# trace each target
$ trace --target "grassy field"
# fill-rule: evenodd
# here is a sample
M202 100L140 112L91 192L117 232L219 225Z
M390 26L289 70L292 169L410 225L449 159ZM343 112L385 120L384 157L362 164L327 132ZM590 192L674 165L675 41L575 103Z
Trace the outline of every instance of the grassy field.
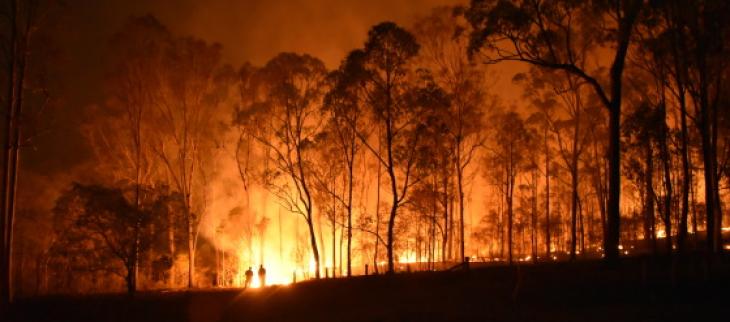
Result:
M125 295L60 296L20 299L15 306L9 321L242 321L532 321L697 321L702 320L727 321L730 317L730 258L707 259L697 256L687 259L624 258L618 266L608 267L598 261L511 266L479 267L475 264L469 271L412 273L387 276L363 276L346 279L334 279L304 282L294 285L245 290L205 290L166 292L143 292L132 298Z

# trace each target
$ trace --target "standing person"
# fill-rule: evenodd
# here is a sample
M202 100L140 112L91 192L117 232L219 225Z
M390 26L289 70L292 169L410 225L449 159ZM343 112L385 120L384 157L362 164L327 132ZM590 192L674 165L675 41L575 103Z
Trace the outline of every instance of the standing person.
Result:
M266 285L265 282L266 271L263 267L263 265L260 265L260 267L258 271L258 276L260 283L261 287L263 287Z
M253 276L253 272L251 267L249 267L247 271L245 273L245 288L246 288L250 287L252 282Z

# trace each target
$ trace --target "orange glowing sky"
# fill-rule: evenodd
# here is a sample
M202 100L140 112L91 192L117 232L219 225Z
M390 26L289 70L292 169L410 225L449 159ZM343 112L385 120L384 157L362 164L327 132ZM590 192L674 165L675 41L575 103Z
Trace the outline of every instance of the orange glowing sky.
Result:
M41 44L52 48L56 56L48 68L48 77L55 103L53 108L47 112L49 135L38 137L34 142L35 148L24 151L26 178L27 191L36 191L38 182L53 186L64 187L73 176L81 172L90 158L89 150L79 131L80 126L94 119L87 112L90 106L102 106L106 97L103 82L107 61L110 37L122 27L128 17L153 14L176 35L187 35L222 44L224 62L237 67L248 61L259 66L279 52L290 51L311 54L323 60L328 68L335 68L349 51L362 46L370 27L379 22L390 20L409 28L417 18L427 15L436 6L467 4L466 0L215 0L68 0L59 8L54 9L48 20L51 42ZM513 104L522 92L512 84L511 78L517 68L513 65L491 66L490 82L505 104Z

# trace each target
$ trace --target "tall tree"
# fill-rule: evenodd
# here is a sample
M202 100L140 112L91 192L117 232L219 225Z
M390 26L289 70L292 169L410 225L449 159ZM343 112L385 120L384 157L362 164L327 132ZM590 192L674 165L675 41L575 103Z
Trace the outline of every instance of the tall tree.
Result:
M554 132L554 121L557 113L556 108L558 104L552 92L548 91L544 91L546 84L540 77L527 77L527 74L519 73L513 77L513 82L524 85L523 98L529 99L531 106L537 110L527 118L526 122L532 126L538 128L538 131L542 132L542 151L544 162L543 168L545 197L544 196L545 214L545 248L546 258L550 259L552 250L551 215L550 208L551 196L551 178L555 176L552 170L555 166L553 159ZM531 71L532 74L540 75L536 71Z
M408 78L410 63L419 51L419 47L413 35L404 29L391 22L384 22L373 27L369 32L364 48L350 53L347 58L355 67L352 72L359 77L355 83L358 88L358 95L362 98L373 126L379 128L377 140L382 143L383 149L376 149L365 133L357 132L358 138L384 168L388 176L392 199L387 231L387 241L388 273L395 272L394 258L394 229L399 207L406 199L409 188L413 186L416 180L412 177L412 170L415 165L416 147L420 138L418 134L418 112L410 98L412 91Z
M560 70L573 74L591 86L601 102L609 111L608 157L609 161L609 189L606 234L604 238L605 259L613 263L618 257L620 214L620 123L624 66L635 24L644 4L644 0L623 0L582 2L542 1L473 0L466 14L474 29L471 35L471 50L485 55L486 61L518 61L544 68ZM609 85L601 84L599 77L577 64L582 54L581 50L586 44L607 39L613 52L609 70ZM595 24L596 20L604 23Z
M321 130L323 119L319 116L324 92L324 83L327 72L323 62L311 56L288 53L282 53L271 59L260 71L259 80L261 98L251 104L256 104L251 113L239 114L236 122L256 125L257 130L252 134L255 140L271 152L266 154L273 166L264 174L266 187L286 210L303 217L308 227L311 250L315 263L315 277L320 278L320 258L315 229L314 205L313 194L315 173L313 169L314 158L313 143L317 133Z
M683 45L686 39L683 31L686 22L681 17L681 1L676 2L667 2L666 6L659 8L662 12L658 15L663 16L666 30L665 35L660 38L668 39L668 50L660 52L653 51L653 56L658 60L665 60L668 65L668 73L673 81L675 90L670 91L678 102L680 113L680 150L682 166L681 194L681 210L677 236L677 246L680 253L684 252L688 227L688 217L690 205L689 200L692 178L691 164L689 144L690 140L690 134L688 126L687 91L687 84L688 79L687 70L688 65L686 49ZM659 58L657 54L663 54Z
M126 182L133 186L135 195L132 206L140 213L142 187L150 183L155 172L157 160L151 152L146 136L151 134L149 122L149 113L156 101L159 90L157 73L151 72L160 68L163 52L170 39L170 33L151 16L132 18L123 29L113 37L112 44L115 54L107 85L112 98L108 107L115 114L105 119L99 119L85 131L100 165L109 167L99 172L114 175L113 182ZM138 270L139 252L133 252L133 271L136 276ZM133 232L136 241L140 242L142 222ZM136 289L136 284L132 284L131 293ZM132 280L136 282L137 278L133 275ZM103 114L99 109L97 113Z
M723 85L725 81L724 75L727 68L727 58L728 49L725 45L730 29L728 14L729 10L727 1L712 0L707 1L699 0L678 3L680 19L685 27L686 42L680 45L687 50L689 60L688 91L695 106L695 122L700 134L703 165L707 242L708 250L715 252L722 252L722 240L721 236L722 220L722 214L719 190L717 143L718 143L719 106Z
M525 96L530 97L532 105L540 107L542 113L538 114L546 124L547 128L554 134L557 151L563 166L570 175L571 201L571 236L570 259L575 261L577 244L577 229L579 206L580 161L586 146L585 114L584 112L586 101L584 90L585 84L581 79L569 73L565 73L561 71L533 69L530 74L530 81L527 85ZM518 80L524 77L517 77Z
M663 120L660 113L646 102L641 102L627 115L624 126L625 148L628 152L626 161L629 165L626 170L627 177L635 180L643 193L641 197L643 201L643 214L644 240L656 253L657 249L657 237L655 219L656 198L657 194L654 188L654 175L656 148L658 144L660 124Z
M201 40L192 38L175 38L165 49L161 76L161 89L151 114L156 131L152 138L152 148L166 170L170 185L183 195L185 203L183 218L185 222L188 259L188 287L193 287L195 280L195 257L201 219L205 211L205 197L202 193L205 188L206 182L201 166L211 154L212 135L215 128L212 124L221 100L219 79L221 45L209 44Z
M355 60L346 59L338 69L332 73L331 78L335 86L326 94L324 108L331 113L327 128L334 138L334 142L342 156L341 160L345 166L346 183L345 188L347 195L339 199L346 212L347 246L347 276L351 276L352 270L353 190L356 184L355 179L356 159L360 151L361 146L357 136L357 132L365 132L365 118L362 107L363 102L357 95L358 87L351 82L358 80L358 67Z
M3 152L0 196L0 313L4 311L13 300L15 294L13 284L13 231L17 206L16 202L20 161L20 147L28 143L30 136L27 132L26 123L29 118L28 103L31 95L28 90L31 66L38 62L31 62L34 49L34 38L53 1L30 0L26 1L10 0L3 2L0 8L1 23L8 28L2 31L2 63L4 74L1 80L5 87L1 96L5 117L2 124L3 138ZM42 93L47 96L47 90Z
M470 62L468 55L469 36L468 31L470 27L462 15L455 15L454 8L443 7L435 9L431 15L416 23L414 31L420 45L419 62L422 67L430 70L437 85L446 90L451 102L449 112L444 115L446 134L450 141L456 185L459 214L458 218L460 239L459 252L459 260L464 261L466 236L464 227L465 209L465 194L467 170L477 150L483 143L482 127L484 110L493 104L486 92L486 72L483 65Z
M497 179L496 183L503 196L506 207L508 263L511 265L513 261L513 249L514 193L517 177L525 171L529 165L527 154L533 139L532 134L525 126L523 119L515 112L510 111L497 114L490 118L494 121L493 146L488 146L486 160L488 167L493 172L492 176Z

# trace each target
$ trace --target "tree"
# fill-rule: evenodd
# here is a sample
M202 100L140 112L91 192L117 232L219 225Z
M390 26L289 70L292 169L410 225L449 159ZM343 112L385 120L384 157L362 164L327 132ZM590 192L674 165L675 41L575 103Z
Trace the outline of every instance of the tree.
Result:
M422 91L422 94L426 94L423 107L425 108L421 114L423 127L420 133L421 139L416 152L414 172L415 177L420 178L408 203L414 206L414 213L430 213L431 229L431 235L435 238L436 228L441 232L441 261L445 262L452 258L451 241L456 240L453 231L454 222L453 207L454 174L457 170L454 166L454 141L450 131L450 120L453 109L453 101L451 95L437 86L430 73L426 72L422 75L425 81L431 83L430 89ZM464 236L459 235L459 240L463 240Z
M193 287L195 278L195 256L201 218L205 211L203 190L206 183L202 166L210 155L211 145L216 129L212 124L221 100L220 83L226 79L219 78L221 45L215 44L210 45L201 40L190 38L175 38L164 49L161 71L161 87L151 113L152 121L156 126L151 148L161 161L166 171L170 185L183 195L185 202L184 214L188 259L188 287Z
M643 7L644 0L624 0L584 2L473 0L465 14L474 28L471 34L471 51L483 53L488 62L507 61L517 61L548 69L565 71L587 82L601 102L609 111L609 185L607 228L604 240L605 260L613 263L618 257L620 214L620 125L623 71L635 23ZM579 67L577 63L582 54L580 49L588 44L609 38L614 51L609 70L609 86L601 84L598 77ZM595 24L600 21L611 27Z
M660 114L645 102L636 107L626 118L624 126L625 148L628 152L628 157L627 177L636 181L643 192L642 198L643 202L644 228L644 240L651 245L653 251L657 252L655 216L655 204L656 194L654 188L654 163L655 147L659 138L660 125L663 120Z
M351 52L346 59L354 66L352 73L357 79L352 82L357 88L357 93L367 110L372 125L379 129L377 140L382 143L383 149L375 149L365 133L357 132L358 138L384 168L388 176L392 199L387 232L387 241L388 273L394 273L394 229L399 207L406 199L409 188L415 184L411 172L415 164L416 148L419 139L418 130L418 111L408 98L411 92L411 86L408 81L409 63L417 55L419 47L413 35L392 22L384 22L374 26L368 33L368 38L363 49Z
M452 156L456 183L459 214L460 251L459 257L462 262L465 258L465 244L466 236L464 230L466 172L477 150L483 143L482 127L484 110L492 104L487 94L485 81L486 73L484 66L470 62L468 56L469 24L462 16L454 14L454 7L436 8L431 15L416 23L414 30L421 48L418 61L422 67L430 70L436 84L448 93L451 104L448 113L444 113L445 133L450 142L449 146Z
M543 171L545 184L545 238L546 258L550 259L552 250L551 233L551 210L550 206L551 194L550 190L551 186L551 177L555 176L552 170L555 166L553 159L552 161L554 138L554 128L553 124L557 114L556 107L558 103L551 91L545 91L546 83L539 75L540 73L536 70L531 70L531 74L537 77L527 77L527 74L519 73L513 77L513 82L524 85L523 98L529 99L531 104L537 111L533 113L527 118L526 123L539 128L542 132L544 167Z
M320 257L315 233L314 216L313 186L315 173L312 167L315 161L313 148L314 140L321 127L322 120L318 115L322 102L324 90L323 86L327 71L323 63L312 56L289 53L282 53L273 58L260 70L259 87L262 93L260 99L255 101L252 112L237 115L237 123L256 124L259 130L253 133L254 139L271 152L267 156L273 164L271 169L264 174L266 187L286 210L303 217L308 227L311 250L315 263L315 277L320 278Z
M543 111L539 116L545 122L547 127L555 136L558 154L564 166L570 175L571 199L571 236L570 259L575 261L577 241L578 207L580 198L579 193L579 178L580 162L587 142L584 112L586 102L583 91L585 83L572 74L567 73L563 76L561 71L543 70L532 68L529 81L525 96L531 98L533 105L540 107ZM517 75L518 80L525 77Z
M713 252L722 252L721 228L722 224L722 215L719 191L718 164L717 146L718 142L719 106L727 65L727 49L724 45L730 31L728 2L724 1L688 1L679 3L676 7L677 21L683 28L685 36L678 38L685 42L678 45L686 51L689 62L687 89L695 106L695 124L700 134L705 192L707 245L708 249Z
M342 217L347 214L338 210L352 204L350 199L348 203L347 194L347 183L349 176L347 172L348 162L344 160L347 156L343 155L342 147L338 143L342 142L334 129L328 127L332 125L331 119L326 119L327 124L323 127L322 131L318 132L312 143L316 150L316 156L311 159L318 161L312 163L313 178L314 198L320 212L325 214L331 227L332 256L331 257L332 277L334 277L338 266L336 262L337 254L336 234L338 226L345 229L347 224L342 222ZM321 240L323 253L325 246ZM343 125L349 128L348 124Z
M685 36L682 30L684 27L684 22L680 19L680 2L672 2L662 8L660 15L663 16L666 26L666 36L661 38L669 39L669 49L663 52L663 55L659 56L660 52L653 51L653 56L658 60L669 60L665 63L669 64L668 72L674 81L676 90L672 91L673 96L677 99L680 111L680 151L682 163L682 179L681 188L682 192L680 221L678 226L677 239L677 246L680 253L684 252L688 225L689 201L690 187L692 180L692 176L690 160L688 119L687 98L687 86L688 76L686 72L687 69L686 48L680 47L685 41Z
M171 34L150 15L131 19L122 31L114 35L112 43L115 55L107 85L112 98L108 106L109 116L99 118L86 129L85 133L98 161L100 174L112 176L111 182L123 182L134 186L135 195L132 206L140 212L141 202L142 186L149 184L158 174L158 159L152 154L147 137L152 134L149 117L160 91L158 74L150 71L159 70L164 49L171 39ZM134 232L135 239L139 242L140 226ZM138 263L133 263L135 275L138 269ZM170 243L170 247L174 250L174 239ZM98 114L105 115L101 110L95 110ZM174 251L171 251L170 258L174 258ZM138 261L139 255L133 255Z
M635 115L644 123L639 126L633 125L635 132L637 127L647 127L642 131L647 142L647 153L652 149L651 145L655 144L659 151L658 156L662 166L663 196L662 200L658 200L662 220L664 224L666 254L672 254L672 236L671 211L673 207L673 181L671 175L671 161L670 150L671 132L667 124L668 116L667 110L669 103L667 92L669 87L671 59L667 56L670 44L664 36L656 34L654 23L656 16L648 14L648 18L642 20L638 34L642 39L641 46L630 59L634 67L629 75L631 87L628 95L637 97L633 101L639 101L633 105L639 105ZM649 192L653 193L653 188L647 186ZM680 116L686 119L686 115L683 116L680 108ZM647 175L651 178L651 170ZM680 151L684 149L680 145ZM651 161L650 157L647 162Z
M361 147L357 136L358 132L362 133L366 132L364 123L365 117L361 106L362 102L357 95L357 86L351 82L358 80L358 68L356 60L345 60L338 70L334 71L330 76L334 85L325 97L324 107L330 114L330 119L325 129L334 138L334 142L342 156L340 160L344 163L346 174L346 196L339 199L345 209L347 218L347 276L351 276L352 256L352 233L353 227L352 223L353 211L353 190L355 183L355 174L356 158Z
M527 155L533 140L531 132L526 128L522 119L516 112L509 111L497 114L491 117L495 125L493 135L494 139L493 146L487 148L486 163L504 198L507 210L507 237L508 261L511 266L513 259L513 231L514 211L513 203L517 177L529 166Z
M13 276L13 231L17 206L16 201L20 163L20 150L23 145L27 145L32 138L25 124L30 119L29 102L33 95L29 89L32 75L29 75L33 64L31 54L35 49L34 38L52 2L36 0L24 1L10 0L3 2L0 12L4 21L1 23L8 28L2 32L2 53L4 73L2 80L5 87L1 98L5 111L5 118L3 122L3 152L0 196L0 312L4 312L14 298ZM48 101L48 90L36 90L41 93L44 106Z
M84 263L88 265L97 265L124 277L128 293L133 294L137 288L137 271L140 259L145 252L149 250L156 234L165 231L154 228L162 223L154 219L166 217L156 215L167 210L173 203L181 201L164 188L140 187L136 185L128 186L124 189L107 187L100 185L87 185L75 183L57 199L54 215L70 222L62 237L71 245L70 249L86 250L93 260ZM121 265L115 265L103 259L111 259Z

